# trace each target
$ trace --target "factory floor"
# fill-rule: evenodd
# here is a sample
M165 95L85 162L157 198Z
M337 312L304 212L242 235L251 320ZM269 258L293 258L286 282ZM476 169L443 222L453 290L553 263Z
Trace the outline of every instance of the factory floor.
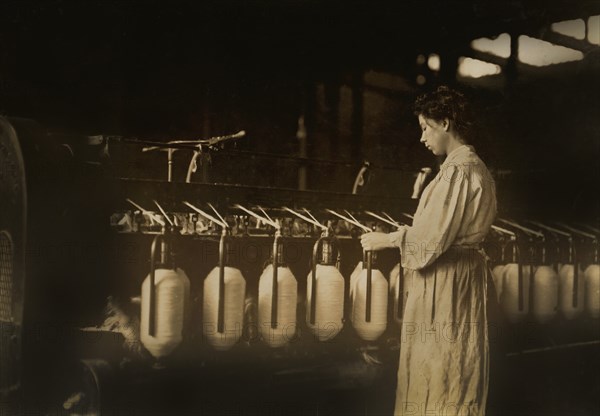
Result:
M513 342L507 351L504 368L499 373L500 382L497 386L497 407L500 415L600 415L600 327L597 321L583 319L579 321L558 321L549 325L525 325L513 329Z
M306 415L317 416L392 416L394 406L398 350L391 348L386 355L379 356L384 365L367 364L356 351L338 354L336 348L316 361L307 350L308 356L291 359L283 355L277 357L270 350L247 351L233 359L229 354L218 355L216 361L183 361L170 368L154 369L145 364L125 366L116 365L112 375L101 381L103 415L236 416ZM513 326L503 339L508 341L491 368L489 416L511 416L600 415L600 325L596 322L577 325L562 322L544 326ZM41 393L18 404L10 415L32 414L39 415L78 415L64 409L64 403L70 392L65 386L75 381L61 362L44 360L44 371L40 365L35 366ZM95 341L93 355L107 351L106 343Z
M500 357L496 356L491 368L490 390L488 416L595 416L600 414L600 328L598 321L564 322L559 321L548 325L536 325L526 324L510 327ZM392 416L395 390L395 367L385 371L378 383L363 391L343 396L333 394L321 402L318 413L304 413L321 415L352 416L357 415Z
M497 390L491 393L494 402L490 405L488 416L562 416L566 415L593 416L600 414L600 342L569 346L564 348L527 352L520 354L511 353L506 357L504 371L505 383L501 386L493 381L491 385ZM390 368L385 370L377 382L368 388L353 390L324 390L317 393L303 390L274 391L270 394L257 396L245 402L233 401L229 410L220 399L206 404L203 414L211 415L252 416L280 415L349 416L392 416L395 391L395 368Z
M539 351L509 356L507 360L507 378L509 382L505 383L504 390L500 396L504 398L498 414L509 415L537 415L541 416L562 415L600 415L600 343L583 344L561 349Z

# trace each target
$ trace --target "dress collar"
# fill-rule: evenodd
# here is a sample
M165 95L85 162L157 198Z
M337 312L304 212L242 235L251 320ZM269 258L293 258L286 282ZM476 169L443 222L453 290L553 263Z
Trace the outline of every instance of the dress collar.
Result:
M448 154L445 160L442 165L443 166L456 161L460 156L466 153L470 152L474 152L474 148L472 146L463 144L464 145L462 145L458 147Z

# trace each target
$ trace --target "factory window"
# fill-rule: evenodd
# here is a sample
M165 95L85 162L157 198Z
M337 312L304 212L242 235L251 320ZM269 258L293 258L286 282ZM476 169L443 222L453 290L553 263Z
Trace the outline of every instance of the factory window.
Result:
M600 15L595 16L591 16L588 20L588 28L587 39L591 44L600 45Z
M440 67L440 58L438 54L430 54L428 58L427 64L430 70L435 71L439 71Z
M511 52L511 48L510 43L511 39L509 33L503 33L494 38L480 38L476 39L471 42L471 48L475 50L492 54L499 57L506 58L510 56Z
M465 57L461 57L459 60L458 71L458 75L462 77L477 78L484 77L482 76L496 75L501 73L501 69L499 65L494 64L471 58Z
M524 35L519 36L519 43L518 58L520 62L535 66L544 66L572 61L583 60L583 53L579 51L562 46L557 45L538 39Z
M574 20L570 20L553 23L551 26L551 30L557 33L567 36L582 40L586 37L586 29L584 20L580 19L576 19Z

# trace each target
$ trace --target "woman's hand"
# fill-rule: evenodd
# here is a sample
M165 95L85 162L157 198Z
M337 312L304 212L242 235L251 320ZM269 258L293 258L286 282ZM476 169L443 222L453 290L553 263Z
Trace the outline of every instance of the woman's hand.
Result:
M364 251L376 251L388 248L392 248L394 247L390 240L388 233L376 232L369 232L361 236L361 243Z

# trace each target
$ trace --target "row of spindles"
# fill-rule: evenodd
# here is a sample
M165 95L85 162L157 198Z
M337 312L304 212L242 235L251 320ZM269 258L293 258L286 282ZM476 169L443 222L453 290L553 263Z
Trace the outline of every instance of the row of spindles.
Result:
M586 313L593 318L600 318L600 277L598 261L598 239L594 234L560 230L538 224L535 230L516 223L507 223L506 228L496 227L502 252L494 260L493 277L500 304L509 321L516 323L532 317L540 323L549 322L559 315L571 320ZM410 283L405 277L414 275L397 264L387 279L375 265L375 252L365 252L349 279L348 300L345 295L345 280L339 271L339 250L330 226L324 226L313 218L288 210L322 230L322 235L313 245L312 265L306 281L306 324L319 341L329 341L343 329L345 302L349 303L348 317L358 336L367 342L376 341L386 330L388 323L388 304L391 299L393 320L401 325ZM173 232L155 237L151 251L151 271L142 287L142 342L155 357L168 356L181 341L189 326L189 280L186 274L173 263L168 246ZM188 204L201 215L223 228L219 245L219 263L204 280L203 315L202 332L205 340L217 350L228 350L241 339L245 318L246 280L240 270L229 265L225 254L230 235L227 223L215 209L216 217ZM259 278L257 329L264 343L275 348L284 346L296 337L296 313L298 294L297 279L283 261L284 246L279 221L274 221L263 211L264 217L238 206L275 230L272 259ZM356 220L336 213L340 217L366 231L371 231ZM161 246L161 263L156 262L158 242Z
M566 225L558 226L550 226L532 221L526 226L513 222L507 222L506 226L512 226L513 231L506 233L506 229L496 227L496 231L504 236L498 240L501 247L500 253L494 261L493 277L499 302L505 315L510 322L516 323L531 319L543 325L559 317L569 320L587 316L596 319L600 318L600 267L598 259L598 236L592 232L582 231Z
M156 359L168 356L182 342L184 333L189 323L189 280L186 274L173 263L170 244L173 235L172 228L165 227L163 233L155 237L151 247L151 272L142 284L141 331L141 341L146 348ZM225 254L229 235L226 221L215 211L217 218L187 203L200 214L223 227L219 245L219 264L212 270L204 281L203 314L202 334L210 345L219 350L228 350L242 337L246 291L246 282L240 270L229 265ZM335 337L344 326L345 280L339 271L339 252L336 239L330 232L330 227L321 225L314 217L310 220L323 229L322 235L313 246L312 267L307 277L306 321L308 327L319 341L328 341ZM259 218L276 229L271 262L265 269L259 279L258 290L258 330L263 341L272 348L282 347L296 337L297 279L283 261L284 248L278 222L270 219L263 210L264 217ZM356 281L351 280L350 311L350 320L359 337L366 341L376 341L387 329L389 286L388 281L376 267L374 253L365 252L365 263L359 263ZM157 242L162 242L161 263L156 262ZM403 304L404 293L397 292L394 301L395 305ZM393 271L390 280L397 283L391 286L397 289L402 287ZM395 320L401 323L401 315L396 306ZM253 216L258 214L239 206Z

